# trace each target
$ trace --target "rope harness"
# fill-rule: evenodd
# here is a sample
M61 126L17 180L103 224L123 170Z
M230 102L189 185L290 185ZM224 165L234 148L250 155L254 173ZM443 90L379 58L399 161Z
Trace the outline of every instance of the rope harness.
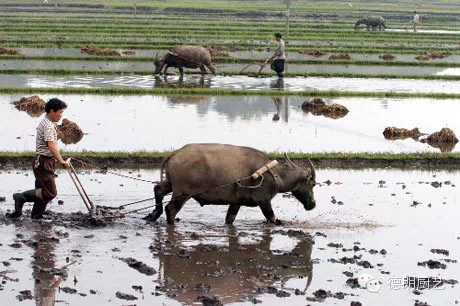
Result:
M281 178L274 168L279 163L275 160L274 160L259 169L251 175L244 177L233 182L221 185L189 195L190 194L184 194L162 203L151 205L128 211L117 216L97 216L100 218L111 219L124 217L128 214L137 212L151 208L165 205L182 198L191 198L206 193L236 185L240 188L247 189L256 189L261 187L265 179L263 175L265 172L269 172L273 177L279 189L281 182ZM80 181L72 165L70 166L69 173L75 185L91 215L93 215L95 206L89 198ZM84 161L78 158L71 158L82 165L86 165L95 168L101 169L105 173L125 178L149 183L153 184L160 183L159 181L152 181L143 179L114 172L108 170L108 167L101 167L93 163ZM151 197L144 199L118 206L118 209L124 209L125 207L153 200L156 198L154 197ZM259 178L261 179L257 185L243 185L242 182L251 178L251 179L255 180Z

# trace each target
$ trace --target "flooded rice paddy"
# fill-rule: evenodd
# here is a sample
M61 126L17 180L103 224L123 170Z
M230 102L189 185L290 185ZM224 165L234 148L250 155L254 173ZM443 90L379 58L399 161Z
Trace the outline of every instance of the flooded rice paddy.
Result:
M460 75L460 68L415 67L391 66L337 65L316 65L288 64L286 72L293 73L327 73L334 74L347 73L371 75L443 75ZM154 67L153 62L140 62L86 61L67 61L15 60L3 61L3 65L0 68L0 75L2 69L66 69L82 71L88 70L113 71L154 71ZM252 65L247 68L248 64L215 64L217 73L224 72L233 72L237 73L243 70L247 72L259 72L260 65ZM268 65L264 72L270 71ZM174 72L174 69L169 70Z
M81 53L80 49L74 48L18 48L21 54L32 56L76 56L80 55L83 57L90 57L90 55L84 54ZM234 51L228 52L231 57L240 58L263 59L270 57L273 53L273 51L260 51L253 50L249 51ZM153 49L155 50L135 50L137 54L128 56L122 55L122 57L153 57L157 54L161 55L167 52L164 50ZM335 54L335 52L326 52L325 56L315 57L306 55L295 52L288 52L288 58L293 59L314 59L327 60L331 54ZM350 53L351 57L356 60L379 60L379 54L370 54ZM443 59L436 59L435 62L449 62L458 63L460 60L460 54L453 54ZM410 54L394 54L397 58L398 61L416 61L416 55ZM386 52L384 48L382 50L382 54Z
M382 133L386 127L393 126L411 129L417 127L424 133L432 133L444 127L448 127L458 133L460 126L458 115L460 111L460 100L356 98L343 98L325 99L328 104L337 103L345 106L350 111L345 117L335 120L330 118L303 113L301 106L307 97L270 97L260 96L238 97L219 96L215 97L136 96L62 95L58 96L69 105L64 117L76 122L86 134L77 145L69 145L64 148L70 151L105 151L172 150L192 142L222 142L249 146L268 151L317 152L435 152L439 150L411 139L391 141L385 140ZM0 151L33 151L35 147L35 129L41 117L31 117L25 112L18 110L10 103L20 99L23 95L0 95L0 113L4 114L4 118L0 124L2 139L0 143ZM39 95L46 100L55 95ZM459 145L454 150L459 151Z
M114 87L125 88L192 87L219 89L246 90L278 90L295 91L318 90L373 92L395 92L418 93L451 93L456 94L460 93L459 81L439 80L395 79L352 78L334 77L327 78L319 77L287 77L280 79L275 77L261 78L246 76L217 76L186 75L182 78L177 75L163 77L130 75L124 76L67 76L63 77L51 76L17 75L0 75L0 87L8 87L21 88L28 87L32 88L39 87L64 88L109 88Z
M12 305L23 299L22 305L50 303L101 305L123 304L152 305L192 305L205 298L221 300L226 305L250 305L259 301L266 305L350 305L350 301L358 301L365 305L412 305L418 300L434 305L454 305L458 299L460 236L456 216L459 200L460 172L432 171L366 170L352 171L318 169L315 193L318 207L308 212L290 195L277 195L273 201L274 211L285 224L277 226L263 224L263 216L257 208L242 208L232 228L224 226L226 207L214 206L201 207L191 199L178 215L180 219L174 228L167 226L163 215L155 225L140 220L146 213L137 213L102 228L78 228L72 225L60 226L51 218L40 222L32 222L26 217L15 223L5 220L4 213L13 207L10 197L13 192L29 188L33 183L32 171L2 168L0 172L0 195L8 198L0 207L0 257L3 267L0 271L2 304ZM151 197L153 193L150 185L86 170L79 174L91 198L96 204L116 207L130 201ZM63 213L62 217L84 209L66 172L58 171L59 197L48 207L54 214ZM124 174L155 180L159 179L159 170L118 170ZM356 279L368 275L375 280L360 288ZM434 288L423 289L430 277ZM139 262L147 265L151 269L143 269ZM126 262L139 263L130 266Z

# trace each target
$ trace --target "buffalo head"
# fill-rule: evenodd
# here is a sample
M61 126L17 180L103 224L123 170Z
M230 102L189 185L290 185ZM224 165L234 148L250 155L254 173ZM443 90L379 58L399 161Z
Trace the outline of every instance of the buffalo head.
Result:
M155 68L154 74L161 74L161 70L162 71L165 64L165 58L164 56L158 57L156 56L154 60L154 64Z
M355 30L359 25L363 24L366 24L367 26L367 18L365 17L360 18L357 22L356 20L355 26Z
M306 210L311 210L315 208L316 204L314 197L313 188L316 183L316 172L312 163L308 158L309 167L304 168L297 165L291 160L287 154L284 154L288 167L289 167L296 171L291 171L292 179L296 182L293 187L291 191L295 198L300 202L301 202Z

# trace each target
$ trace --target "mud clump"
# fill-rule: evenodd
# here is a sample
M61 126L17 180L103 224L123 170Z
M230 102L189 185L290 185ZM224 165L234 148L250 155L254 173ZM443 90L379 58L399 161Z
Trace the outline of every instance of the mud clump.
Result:
M429 260L424 262L418 262L418 266L422 266L427 267L430 269L446 269L446 265L438 261L429 259L431 260Z
M58 125L58 138L65 144L75 144L77 143L83 138L84 134L83 132L77 124L67 119L63 119L61 125Z
M25 300L32 300L34 297L31 292L30 290L22 290L24 291L19 291L20 294L15 297L21 302Z
M211 298L210 298L206 296L199 296L197 299L197 301L201 302L203 306L223 306L223 304L217 297Z
M136 55L136 51L134 50L125 50L127 51L122 51L122 54L125 55Z
M382 54L384 55L379 55L379 59L386 60L395 60L397 57L391 54Z
M68 294L76 294L77 292L77 290L69 287L63 287L61 288L60 286L59 291L61 291Z
M119 290L116 294L116 297L123 300L128 300L130 301L139 299L136 296L120 292Z
M299 51L299 54L307 55L315 57L320 57L326 54L322 51L318 49L313 49L311 50L305 50Z
M458 140L455 134L451 129L447 128L442 128L441 131L430 134L428 137L421 140L422 143L427 143L431 146L437 148L438 148L443 152L449 152L453 150L458 142Z
M25 111L26 113L32 117L38 117L45 113L45 105L46 105L45 101L35 94L34 96L26 97L21 98L19 101L15 101L12 103L17 109L21 111Z
M12 49L6 48L2 46L0 46L0 55L20 55L20 52L18 50L14 49Z
M443 59L449 56L445 53L441 52L431 52L433 53L428 53L421 55L417 56L416 59L420 61L427 61L435 59Z
M327 117L333 119L338 119L343 117L347 115L349 111L345 106L338 104L326 105L325 101L321 98L315 98L309 101L305 101L302 105L302 110L306 113L311 113L316 116L322 116Z
M418 128L413 128L415 129L409 130L404 128L390 127L386 127L383 133L385 139L390 140L403 140L409 138L411 138L415 140L418 140L421 135L423 135Z
M206 48L209 52L212 58L213 57L230 57L232 56L228 53L223 51L221 47L214 46L210 46Z
M349 54L345 53L341 53L339 54L335 54L330 56L329 59L330 60L353 60L353 59Z
M111 56L121 56L121 54L120 52L116 50L106 49L102 49L95 47L84 47L82 48L81 49L81 53L85 53L89 55Z
M432 249L429 251L435 254L441 254L447 256L449 256L449 251L444 249Z
M119 259L127 264L128 264L128 266L134 269L143 274L150 276L156 274L157 272L154 268L149 266L144 263L137 260L133 258L129 257L130 258L119 258Z

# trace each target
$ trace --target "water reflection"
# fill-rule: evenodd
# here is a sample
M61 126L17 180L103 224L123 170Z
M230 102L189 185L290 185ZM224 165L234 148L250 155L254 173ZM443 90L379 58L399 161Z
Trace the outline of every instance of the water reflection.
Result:
M153 252L160 260L160 282L169 296L184 304L189 305L196 302L199 296L208 295L212 297L218 295L224 304L236 302L250 298L259 293L263 293L267 287L276 285L278 289L284 288L287 282L292 279L300 280L299 290L305 292L311 283L313 267L311 258L313 241L308 237L293 239L283 235L282 241L290 240L294 242L290 251L275 250L281 246L276 244L274 236L270 229L266 228L261 232L256 232L261 236L254 237L254 232L249 233L229 228L220 235L214 235L204 234L199 236L194 232L186 236L182 235L174 228L168 228L164 234L160 233L161 229L157 228L158 233L152 245ZM187 248L186 245L195 243Z
M184 82L184 75L174 76L167 76L169 75L159 76L158 75L154 77L153 88L211 88L211 77L199 76L194 76L187 77Z
M33 277L35 281L34 289L36 305L43 306L50 306L55 305L56 295L56 291L60 284L67 276L65 269L60 270L56 268L56 263L55 252L59 240L52 235L52 226L43 225L35 232L35 241L33 246L35 250L33 257L34 259L32 263L33 269Z

